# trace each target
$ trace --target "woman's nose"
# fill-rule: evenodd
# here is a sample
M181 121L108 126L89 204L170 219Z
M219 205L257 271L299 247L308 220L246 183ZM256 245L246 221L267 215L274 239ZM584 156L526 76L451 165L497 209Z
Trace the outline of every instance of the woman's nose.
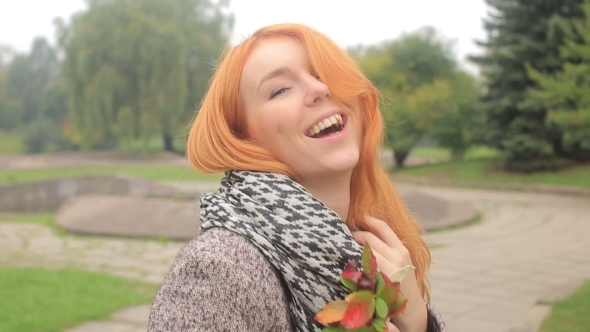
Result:
M306 99L306 105L311 106L320 102L325 99L327 99L330 97L330 93L329 89L326 84L316 77L310 76L308 83L308 93Z

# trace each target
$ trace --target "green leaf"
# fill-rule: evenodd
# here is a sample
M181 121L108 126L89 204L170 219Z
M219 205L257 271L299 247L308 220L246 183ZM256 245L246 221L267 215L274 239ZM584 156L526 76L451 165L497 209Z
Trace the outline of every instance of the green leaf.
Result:
M345 314L340 323L341 326L347 329L354 329L362 327L369 323L373 317L375 310L375 298L371 291L358 291L350 301Z
M386 304L390 305L396 301L400 297L401 293L400 287L398 282L394 282L396 283L386 283L382 288L377 294L377 297L383 300Z
M347 332L369 332L369 328L365 326L355 329L350 330L348 329L344 330Z
M382 318L377 318L373 321L372 325L375 329L376 330L380 332L385 331L387 327L386 326L385 320Z
M361 262L364 271L366 275L370 278L375 278L377 273L377 265L376 258L373 253L368 243L365 243L365 244L362 255Z
M344 277L341 277L341 281L345 287L354 292L355 291L359 288L358 287L357 283L352 280L348 279Z
M328 326L324 328L323 327L322 332L346 332L347 330L343 328L336 326Z
M382 272L378 273L377 274L376 280L377 279L376 293L379 293L384 285L385 283Z
M386 318L388 314L389 309L387 304L383 299L379 298L377 298L376 301L376 310L378 317L382 318Z

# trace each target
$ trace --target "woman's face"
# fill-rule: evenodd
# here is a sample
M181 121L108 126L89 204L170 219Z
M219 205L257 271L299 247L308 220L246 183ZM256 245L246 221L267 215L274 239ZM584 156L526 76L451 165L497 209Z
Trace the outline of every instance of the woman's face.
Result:
M246 114L249 137L271 153L279 160L292 168L306 181L319 176L329 177L350 173L359 160L361 146L362 126L358 106L353 109L343 108L331 96L329 87L322 83L311 64L305 49L295 39L287 37L272 37L261 41L255 46L245 64L240 84L240 95Z

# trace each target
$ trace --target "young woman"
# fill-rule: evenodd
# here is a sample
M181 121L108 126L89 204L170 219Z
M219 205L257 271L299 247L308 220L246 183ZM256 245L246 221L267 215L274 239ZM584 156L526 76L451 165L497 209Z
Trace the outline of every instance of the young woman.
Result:
M322 327L312 319L328 302L342 299L349 293L340 282L340 273L349 260L359 261L363 243L369 243L375 252L379 269L389 276L408 264L415 266L402 283L402 291L409 301L406 310L388 326L390 331L444 331L442 320L428 303L429 293L426 277L431 255L421 237L422 231L394 190L387 173L379 162L378 151L382 137L383 125L378 105L378 92L353 59L323 34L303 25L285 24L263 28L227 53L217 69L191 130L188 142L188 158L198 171L206 173L226 172L219 191L204 195L201 200L201 233L184 247L164 281L152 307L148 331L320 331Z

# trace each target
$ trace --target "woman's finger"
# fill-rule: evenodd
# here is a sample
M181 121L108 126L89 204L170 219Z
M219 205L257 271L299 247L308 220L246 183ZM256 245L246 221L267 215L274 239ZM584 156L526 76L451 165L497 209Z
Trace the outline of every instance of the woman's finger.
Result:
M357 231L352 233L354 238L362 247L366 243L368 243L374 252L378 252L384 256L389 260L395 263L404 263L404 265L410 264L408 260L410 259L409 253L407 249L403 245L399 247L391 247L389 246L373 233L364 231Z
M400 331L393 323L389 322L386 323L387 331L388 332L400 332Z
M368 242L372 249L379 269L388 276L389 276L398 271L402 266L407 265L403 255L397 254L393 249L389 247L378 238L370 233L366 232L361 232L366 234L356 234L354 239L358 238L359 243L363 246L365 242Z
M356 242L363 246L368 243L372 250L380 253L386 256L389 256L391 250L393 250L389 246L373 233L366 231L356 231L352 233Z
M369 216L365 216L365 220L369 231L373 233L389 246L395 248L397 248L404 245L395 233L390 227L390 226L383 221Z

